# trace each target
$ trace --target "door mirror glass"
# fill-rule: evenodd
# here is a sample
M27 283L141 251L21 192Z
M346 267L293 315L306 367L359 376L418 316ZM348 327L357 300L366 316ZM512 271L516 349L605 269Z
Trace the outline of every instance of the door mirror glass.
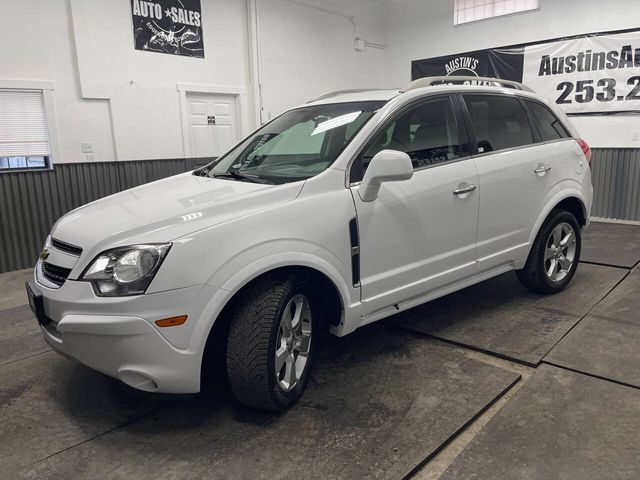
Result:
M395 150L383 150L376 154L372 159L369 165L359 188L359 194L362 200L366 202L373 201L378 195L382 183L386 182L407 180L413 177L413 166L409 155L403 152Z

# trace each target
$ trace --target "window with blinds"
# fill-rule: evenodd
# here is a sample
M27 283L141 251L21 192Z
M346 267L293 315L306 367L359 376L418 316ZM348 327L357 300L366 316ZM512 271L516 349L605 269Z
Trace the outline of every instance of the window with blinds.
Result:
M8 170L35 168L48 168L50 164L51 152L43 92L39 90L0 89L0 170Z
M539 0L454 0L454 25L462 24L500 16L539 9Z

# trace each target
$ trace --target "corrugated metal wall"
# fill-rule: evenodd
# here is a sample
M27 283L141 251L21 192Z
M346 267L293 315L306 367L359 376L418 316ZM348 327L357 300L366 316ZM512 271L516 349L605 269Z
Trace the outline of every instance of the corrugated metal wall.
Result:
M88 163L68 164L58 164L50 171L16 172L0 172L0 273L33 266L53 223L61 216L67 212L86 203L129 188L190 170L207 163L213 159L181 159Z
M594 203L592 209L592 216L615 219L640 221L640 149L593 149L592 174L594 189Z
M53 223L65 213L81 205L116 192L162 178L191 170L207 163L212 159L172 159L140 161L67 164L59 164L51 171L0 173L0 273L32 266ZM640 149L594 149L592 165L594 192L593 216L607 218L640 221Z

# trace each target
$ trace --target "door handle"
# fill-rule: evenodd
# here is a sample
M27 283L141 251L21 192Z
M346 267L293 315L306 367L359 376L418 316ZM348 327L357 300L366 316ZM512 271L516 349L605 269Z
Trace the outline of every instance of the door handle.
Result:
M541 165L534 169L534 173L540 175L544 174L552 169L553 168L549 165Z
M473 191L477 188L477 185L472 184L462 188L459 188L453 191L453 194L457 196L472 192Z

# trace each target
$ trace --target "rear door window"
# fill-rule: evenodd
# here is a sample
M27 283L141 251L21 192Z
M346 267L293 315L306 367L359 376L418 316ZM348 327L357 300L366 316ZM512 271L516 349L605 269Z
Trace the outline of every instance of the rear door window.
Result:
M566 129L556 116L551 112L549 108L537 102L526 100L524 101L533 118L544 141L551 141L570 137L570 136Z
M525 146L534 143L534 137L527 112L517 98L498 95L465 95L464 99L470 114L479 153L484 153Z

